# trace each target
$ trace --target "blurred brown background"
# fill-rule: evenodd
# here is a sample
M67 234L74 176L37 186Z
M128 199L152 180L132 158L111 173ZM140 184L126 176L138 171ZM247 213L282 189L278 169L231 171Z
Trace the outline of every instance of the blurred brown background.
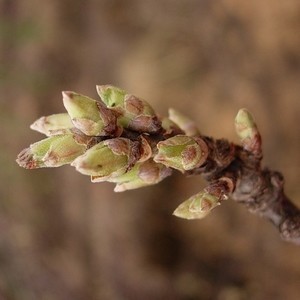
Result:
M201 178L185 178L178 174L156 186L120 194L113 193L113 184L94 184L68 166L56 169L44 169L29 171L19 168L15 162L18 152L43 136L29 130L29 125L40 116L63 111L61 90L73 90L96 98L95 85L110 83L121 87L149 101L160 114L167 114L167 107L174 107L194 118L203 133L217 137L226 137L237 142L233 126L234 117L239 108L246 107L255 115L264 139L265 164L285 173L287 194L300 206L299 176L300 148L299 123L300 101L300 0L277 1L197 0L106 0L102 1L90 0L0 0L0 106L2 140L0 156L0 300L71 299L77 300L162 299L207 299L228 300L251 299L300 299L300 248L281 241L277 232L268 222L248 213L244 207L228 201L206 219L198 221L186 221L172 217L172 212L180 202L201 189L205 183Z

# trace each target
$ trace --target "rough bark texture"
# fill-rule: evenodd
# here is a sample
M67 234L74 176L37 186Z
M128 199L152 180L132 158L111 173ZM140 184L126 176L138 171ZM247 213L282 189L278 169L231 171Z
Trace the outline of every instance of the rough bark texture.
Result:
M260 158L258 160L245 150L238 146L235 146L235 157L229 166L222 171L229 177L235 178L236 182L234 191L232 194L232 199L240 203L245 204L249 211L271 221L278 229L282 238L296 244L300 244L300 211L290 200L284 193L284 179L281 173L264 168L261 167Z
M296 244L300 244L300 210L290 200L284 193L284 179L281 173L261 167L261 162L262 156L260 150L257 156L239 146L231 144L223 140L217 140L211 143L211 139L206 138L210 143L210 152L211 150L210 160L204 168L203 173L207 180L216 179L224 175L227 177L232 178L235 185L232 195L232 199L240 203L245 204L249 211L271 221L278 229L282 238ZM232 163L226 166L229 160ZM222 157L220 164L220 157Z
M245 204L249 211L271 221L278 229L282 238L296 244L300 244L300 213L299 208L296 207L284 193L284 179L281 173L264 168L261 168L260 164L252 165L247 161L247 153L240 153L242 154L239 158L241 162L239 170L239 175L234 193L232 194L232 198L237 202Z

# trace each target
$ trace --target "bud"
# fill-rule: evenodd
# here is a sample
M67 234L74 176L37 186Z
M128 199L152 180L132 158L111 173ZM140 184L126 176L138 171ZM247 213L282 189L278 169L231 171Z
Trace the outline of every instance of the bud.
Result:
M105 103L107 107L111 108L118 107L124 107L124 98L126 94L127 93L123 90L114 86L110 85L98 85L96 87L98 94L103 102Z
M186 219L199 219L203 218L208 215L211 211L213 209L217 206L220 205L219 201L217 197L211 194L205 192L201 192L191 197L187 200L178 206L176 210L173 213L175 216Z
M255 155L260 156L262 155L261 151L261 137L255 122L251 114L245 109L240 109L235 119L235 126L237 134L239 137L245 150L252 152Z
M84 153L86 146L77 142L71 134L66 135L57 135L49 137L29 146L31 147L25 149L18 155L17 162L21 167L28 169L32 169L44 167L58 167L67 164L71 163L75 158Z
M196 168L201 166L206 160L208 153L208 149L206 144L203 140L190 137L182 135L177 135L166 140L162 141L157 144L158 152L154 157L154 162L161 163L167 166L178 170L182 172Z
M183 114L171 108L170 110L169 108L169 119L175 123L180 127L180 129L184 131L187 136L195 136L200 135L200 133L194 121L187 117Z
M124 108L125 112L124 119L125 126L132 130L140 132L151 133L153 134L159 132L161 129L161 123L158 119L153 109L147 102L132 95L126 95L124 101Z
M85 175L97 176L103 180L107 180L108 177L113 176L119 176L126 172L126 171L130 166L130 164L135 164L133 151L134 145L132 141L128 139L124 138L116 138L107 140L101 142L89 149L82 155L72 162L72 166L76 167L76 170Z
M97 91L100 97L103 101L109 108L113 109L117 112L118 116L118 124L123 127L134 131L152 133L157 133L161 128L161 123L158 119L153 108L149 104L149 103L132 95L126 94L125 91L110 85L106 85L102 86L97 86Z
M146 186L153 185L158 183L164 179L172 173L172 170L161 164L157 164L152 160L148 160L148 161L136 163L133 168L122 175L116 177L112 176L106 179L107 181L117 183L117 184L114 190L116 192L121 192ZM92 182L99 182L104 181L103 178L92 177Z
M75 127L82 131L85 134L91 136L107 136L115 134L117 130L117 120L114 112L106 107L101 101L97 101L85 96L71 92L63 92L63 101L64 105L70 116Z
M44 134L48 136L59 134L67 133L69 128L70 129L74 127L70 117L67 113L61 113L59 114L55 114L47 116L44 116L35 121L30 127L31 129L39 132Z

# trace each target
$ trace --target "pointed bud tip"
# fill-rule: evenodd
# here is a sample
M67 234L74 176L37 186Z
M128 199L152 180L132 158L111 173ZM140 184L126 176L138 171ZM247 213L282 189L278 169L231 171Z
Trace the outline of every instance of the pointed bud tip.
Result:
M44 133L43 126L43 125L45 122L46 116L45 118L44 116L40 118L35 121L35 122L30 125L30 129L35 130L33 131L37 131L43 133Z
M235 119L236 124L241 124L248 127L255 127L255 123L254 119L252 115L247 109L243 108L238 111L238 112Z
M16 161L19 166L24 168L27 169L33 169L37 168L37 163L34 161L33 156L33 155L30 148L27 148L23 150L18 154Z
M70 91L62 91L63 98L64 97L72 98L74 96L74 92Z
M63 100L62 98L63 102L63 103L66 109L67 109L67 106L71 104L70 103L74 102L72 101L74 98L75 93L70 91L64 91L62 92Z
M122 184L117 184L114 189L114 192L122 192L127 191L126 187Z
M104 92L109 88L113 88L113 86L109 84L105 85L96 85L96 91L97 89L98 93L102 93Z

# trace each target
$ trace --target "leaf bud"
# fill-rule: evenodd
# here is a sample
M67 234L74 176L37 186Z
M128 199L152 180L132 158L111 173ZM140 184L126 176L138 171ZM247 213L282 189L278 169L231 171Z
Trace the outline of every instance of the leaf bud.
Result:
M30 147L25 149L18 155L17 162L21 167L28 169L32 169L44 167L58 167L67 164L71 163L75 158L84 153L86 146L77 142L71 134L66 135L58 135L52 136L30 145Z
M139 162L134 165L132 169L123 174L119 176L113 176L107 179L108 182L113 182L117 184L114 190L116 192L121 192L146 186L153 185L158 183L164 179L172 173L172 170L161 164L157 164L152 160L148 160L144 162ZM92 182L99 182L104 181L102 178L92 177Z
M55 114L47 116L44 116L35 121L30 127L31 129L39 132L44 134L48 136L60 134L67 133L69 128L70 129L74 127L74 126L69 115L66 113L61 113L59 114Z
M235 126L236 132L240 139L245 150L252 152L253 154L258 156L262 156L261 143L261 137L255 122L250 112L245 109L240 109L235 119Z
M135 131L140 132L151 133L153 134L159 132L161 129L161 124L160 120L156 116L155 112L148 102L138 98L133 95L126 95L124 101L124 108L125 112L124 116L125 122L128 128Z
M215 196L206 192L201 191L203 192L197 193L199 194L194 195L184 202L180 204L177 208L173 213L175 216L186 219L199 219L203 218L208 215L211 211L213 209L219 205L220 205L218 197Z
M167 166L178 170L182 172L196 168L201 166L206 160L208 154L208 150L207 146L204 141L198 138L197 139L183 135L178 135L157 143L158 153L154 157L154 162L161 163Z
M134 147L134 143L130 140L125 138L116 138L103 141L95 145L89 149L82 155L75 159L71 165L75 167L77 171L83 174L87 175L96 176L100 179L107 180L108 177L113 176L118 176L126 172L126 171L130 166L130 164L134 164L137 159L134 155L133 151Z
M113 109L117 112L118 116L118 124L123 127L134 131L148 133L156 133L161 130L161 123L158 119L153 109L148 102L138 98L133 95L128 94L127 95L125 91L110 85L106 85L102 86L97 86L97 91L100 97L103 101L109 108Z
M85 96L72 92L63 92L63 102L65 107L73 122L74 126L80 130L85 134L91 136L105 136L114 135L118 131L117 124L117 119L114 112L106 107L101 101L97 101Z

